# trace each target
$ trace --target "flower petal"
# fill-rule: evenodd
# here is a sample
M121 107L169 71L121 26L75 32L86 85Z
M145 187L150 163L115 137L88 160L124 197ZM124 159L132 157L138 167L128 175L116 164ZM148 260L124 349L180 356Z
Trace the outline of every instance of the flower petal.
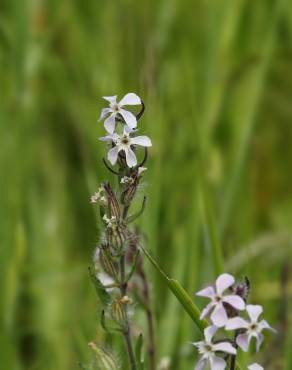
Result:
M270 326L266 320L261 320L259 323L259 328L260 326L261 330L266 329L268 329L274 332L274 333L277 332L275 329Z
M247 311L250 318L252 322L257 322L258 318L261 314L263 311L263 309L261 305L247 305L246 307L246 311Z
M208 314L211 309L214 305L213 301L212 303L211 301L202 311L200 317L201 320L205 318Z
M205 359L201 358L197 364L196 363L195 370L201 370L205 367L206 361Z
M111 135L107 135L103 137L100 137L99 140L101 141L108 142L112 142L113 140L113 136Z
M114 113L110 115L104 122L104 126L107 132L111 134L113 134L115 129L116 124L115 120L116 114Z
M103 100L104 99L109 102L112 103L116 103L116 101L117 95L113 96L103 96Z
M125 151L126 155L126 161L129 168L134 167L137 163L137 161L135 153L129 148Z
M244 310L245 306L245 303L243 299L237 295L228 295L223 297L222 300L238 310Z
M209 286L205 288L196 293L197 296L199 296L211 298L215 295L215 291L213 287L211 286Z
M113 111L109 108L103 108L101 112L101 114L99 120L99 121L105 118L105 116L109 113Z
M248 351L248 349L251 337L247 334L245 333L237 336L236 341L236 342L241 349L246 352Z
M240 317L237 317L229 319L225 327L226 330L236 330L240 328L248 328L248 325L250 324Z
M260 333L258 333L256 337L256 351L258 352L262 343L264 339L264 336Z
M115 146L115 147L110 149L108 152L107 157L111 164L114 165L117 161L119 151L119 147Z
M137 105L141 104L141 100L139 96L134 93L128 93L122 98L120 102L119 101L120 106L129 105Z
M225 326L228 320L228 318L225 309L222 304L217 304L211 316L211 319L212 323L218 327L222 327Z
M226 342L223 342L215 344L214 343L213 347L215 351L219 351L231 354L236 355L236 350L230 343Z
M138 145L145 147L149 147L153 145L152 144L150 138L146 136L139 136L131 138L131 144Z
M226 367L226 361L219 357L215 356L211 358L210 359L210 366L211 370L224 370Z
M256 363L254 363L250 365L249 364L248 369L251 370L264 370L264 368L260 365Z
M206 342L209 343L211 342L212 338L218 329L215 325L211 325L204 329L204 334Z
M134 114L126 110L122 109L120 109L119 112L122 116L123 117L126 124L132 129L136 127L137 126L137 122L136 118Z
M225 273L219 276L216 281L216 285L217 293L220 294L221 294L228 288L232 285L233 285L235 280L233 276L229 274Z

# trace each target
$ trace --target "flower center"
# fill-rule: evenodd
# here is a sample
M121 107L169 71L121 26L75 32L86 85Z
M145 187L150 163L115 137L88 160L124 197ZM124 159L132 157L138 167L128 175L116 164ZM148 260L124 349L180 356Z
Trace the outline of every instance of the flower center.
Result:
M213 352L212 346L208 344L205 344L204 349L205 352L210 353L208 352Z
M113 103L111 107L114 112L119 112L119 105L116 103L114 103L114 105Z
M128 137L127 136L123 136L121 140L121 143L125 145L128 145L130 141Z
M250 330L255 331L258 329L258 325L254 323L252 325L251 323Z
M216 295L214 299L215 302L218 303L222 302L222 297L218 295Z

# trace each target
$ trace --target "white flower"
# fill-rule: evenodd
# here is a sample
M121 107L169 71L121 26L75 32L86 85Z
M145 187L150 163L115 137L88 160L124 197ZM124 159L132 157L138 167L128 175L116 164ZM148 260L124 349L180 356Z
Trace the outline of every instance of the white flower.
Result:
M244 333L237 336L236 341L238 345L243 351L247 352L252 337L256 337L256 350L258 351L262 343L264 338L261 333L263 329L268 329L274 331L270 326L265 320L257 321L263 310L262 306L258 305L247 305L246 310L250 319L251 320L247 321L239 317L231 318L226 325L225 329L228 330L246 329Z
M264 368L260 365L256 363L254 363L250 365L249 364L248 369L251 370L264 370Z
M137 120L134 114L127 110L123 109L123 106L128 105L141 105L141 100L136 94L132 93L128 93L122 98L120 102L117 102L117 96L106 96L102 97L109 102L109 108L103 108L101 114L99 121L107 117L104 122L104 126L108 133L113 134L115 129L116 123L116 117L118 114L122 116L127 126L132 129L137 126Z
M107 204L107 200L104 194L105 194L103 186L102 186L91 196L90 201L91 203L95 203L100 202L100 203L105 205Z
M140 145L138 146L148 147L152 146L151 140L146 136L142 136L132 137L129 135L133 132L125 127L122 135L118 135L117 133L111 134L100 138L101 141L113 142L115 146L109 150L107 157L111 164L114 165L117 161L119 152L124 151L126 156L126 160L128 167L134 167L137 163L137 159L135 154L131 147L134 145Z
M223 292L234 284L235 280L233 276L229 274L225 273L219 276L216 281L215 287L209 286L195 294L198 296L206 297L211 299L211 301L205 308L202 312L200 319L202 319L207 316L211 309L213 309L211 316L212 323L218 327L222 327L228 322L228 317L223 303L227 303L233 307L237 310L244 310L245 304L242 298L237 295L223 295Z
M224 370L226 367L226 361L222 358L217 356L215 352L224 352L229 354L236 355L236 349L228 342L213 343L212 338L218 329L216 326L208 326L204 331L205 340L203 341L192 343L197 347L199 352L202 355L194 370L200 370L204 369L208 364L211 370Z
M109 219L106 214L104 214L103 219L107 225L107 228L113 228L114 224L115 226L116 221L116 217L114 216L113 216Z
M146 167L142 167L142 166L138 168L138 177L142 175L142 173L146 171L148 169Z
M131 177L125 176L121 178L120 183L123 184L132 184L134 181L135 180Z

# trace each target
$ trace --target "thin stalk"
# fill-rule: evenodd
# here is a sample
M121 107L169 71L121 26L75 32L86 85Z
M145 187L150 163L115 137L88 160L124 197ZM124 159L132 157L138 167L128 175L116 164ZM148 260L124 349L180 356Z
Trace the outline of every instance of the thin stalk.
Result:
M150 304L149 287L145 273L143 268L141 266L139 273L141 277L143 284L143 295L146 313L149 337L148 351L149 361L150 370L155 370L156 368L156 357L155 344L154 323L154 319Z
M129 320L127 310L125 310L125 321L124 325L123 334L125 341L127 351L131 370L137 370L135 357L133 349L131 334ZM121 282L120 291L122 296L125 296L127 293L127 287L128 285L125 279L125 256L123 255L120 260Z

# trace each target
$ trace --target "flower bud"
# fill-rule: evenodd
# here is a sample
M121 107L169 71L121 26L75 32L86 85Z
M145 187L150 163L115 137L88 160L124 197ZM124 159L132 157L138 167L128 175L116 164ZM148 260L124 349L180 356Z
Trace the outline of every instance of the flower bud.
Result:
M117 221L118 220L120 219L120 210L118 202L114 193L112 189L109 184L110 183L105 183L103 186L106 194L108 206L108 210L110 217L115 217Z
M127 318L126 308L126 304L122 302L122 301L123 296L121 299L118 299L114 301L113 302L111 305L111 315L113 319L114 320L121 325L126 322Z
M104 271L110 276L114 279L116 280L116 279L118 275L118 264L114 261L114 257L111 254L108 245L103 245L100 247L99 260L101 265Z
M125 190L123 191L122 196L122 203L125 204L130 204L130 203L134 197L140 181L142 173L146 170L148 169L144 167L137 167L132 173L130 177L124 177L121 179L121 183L127 185Z

